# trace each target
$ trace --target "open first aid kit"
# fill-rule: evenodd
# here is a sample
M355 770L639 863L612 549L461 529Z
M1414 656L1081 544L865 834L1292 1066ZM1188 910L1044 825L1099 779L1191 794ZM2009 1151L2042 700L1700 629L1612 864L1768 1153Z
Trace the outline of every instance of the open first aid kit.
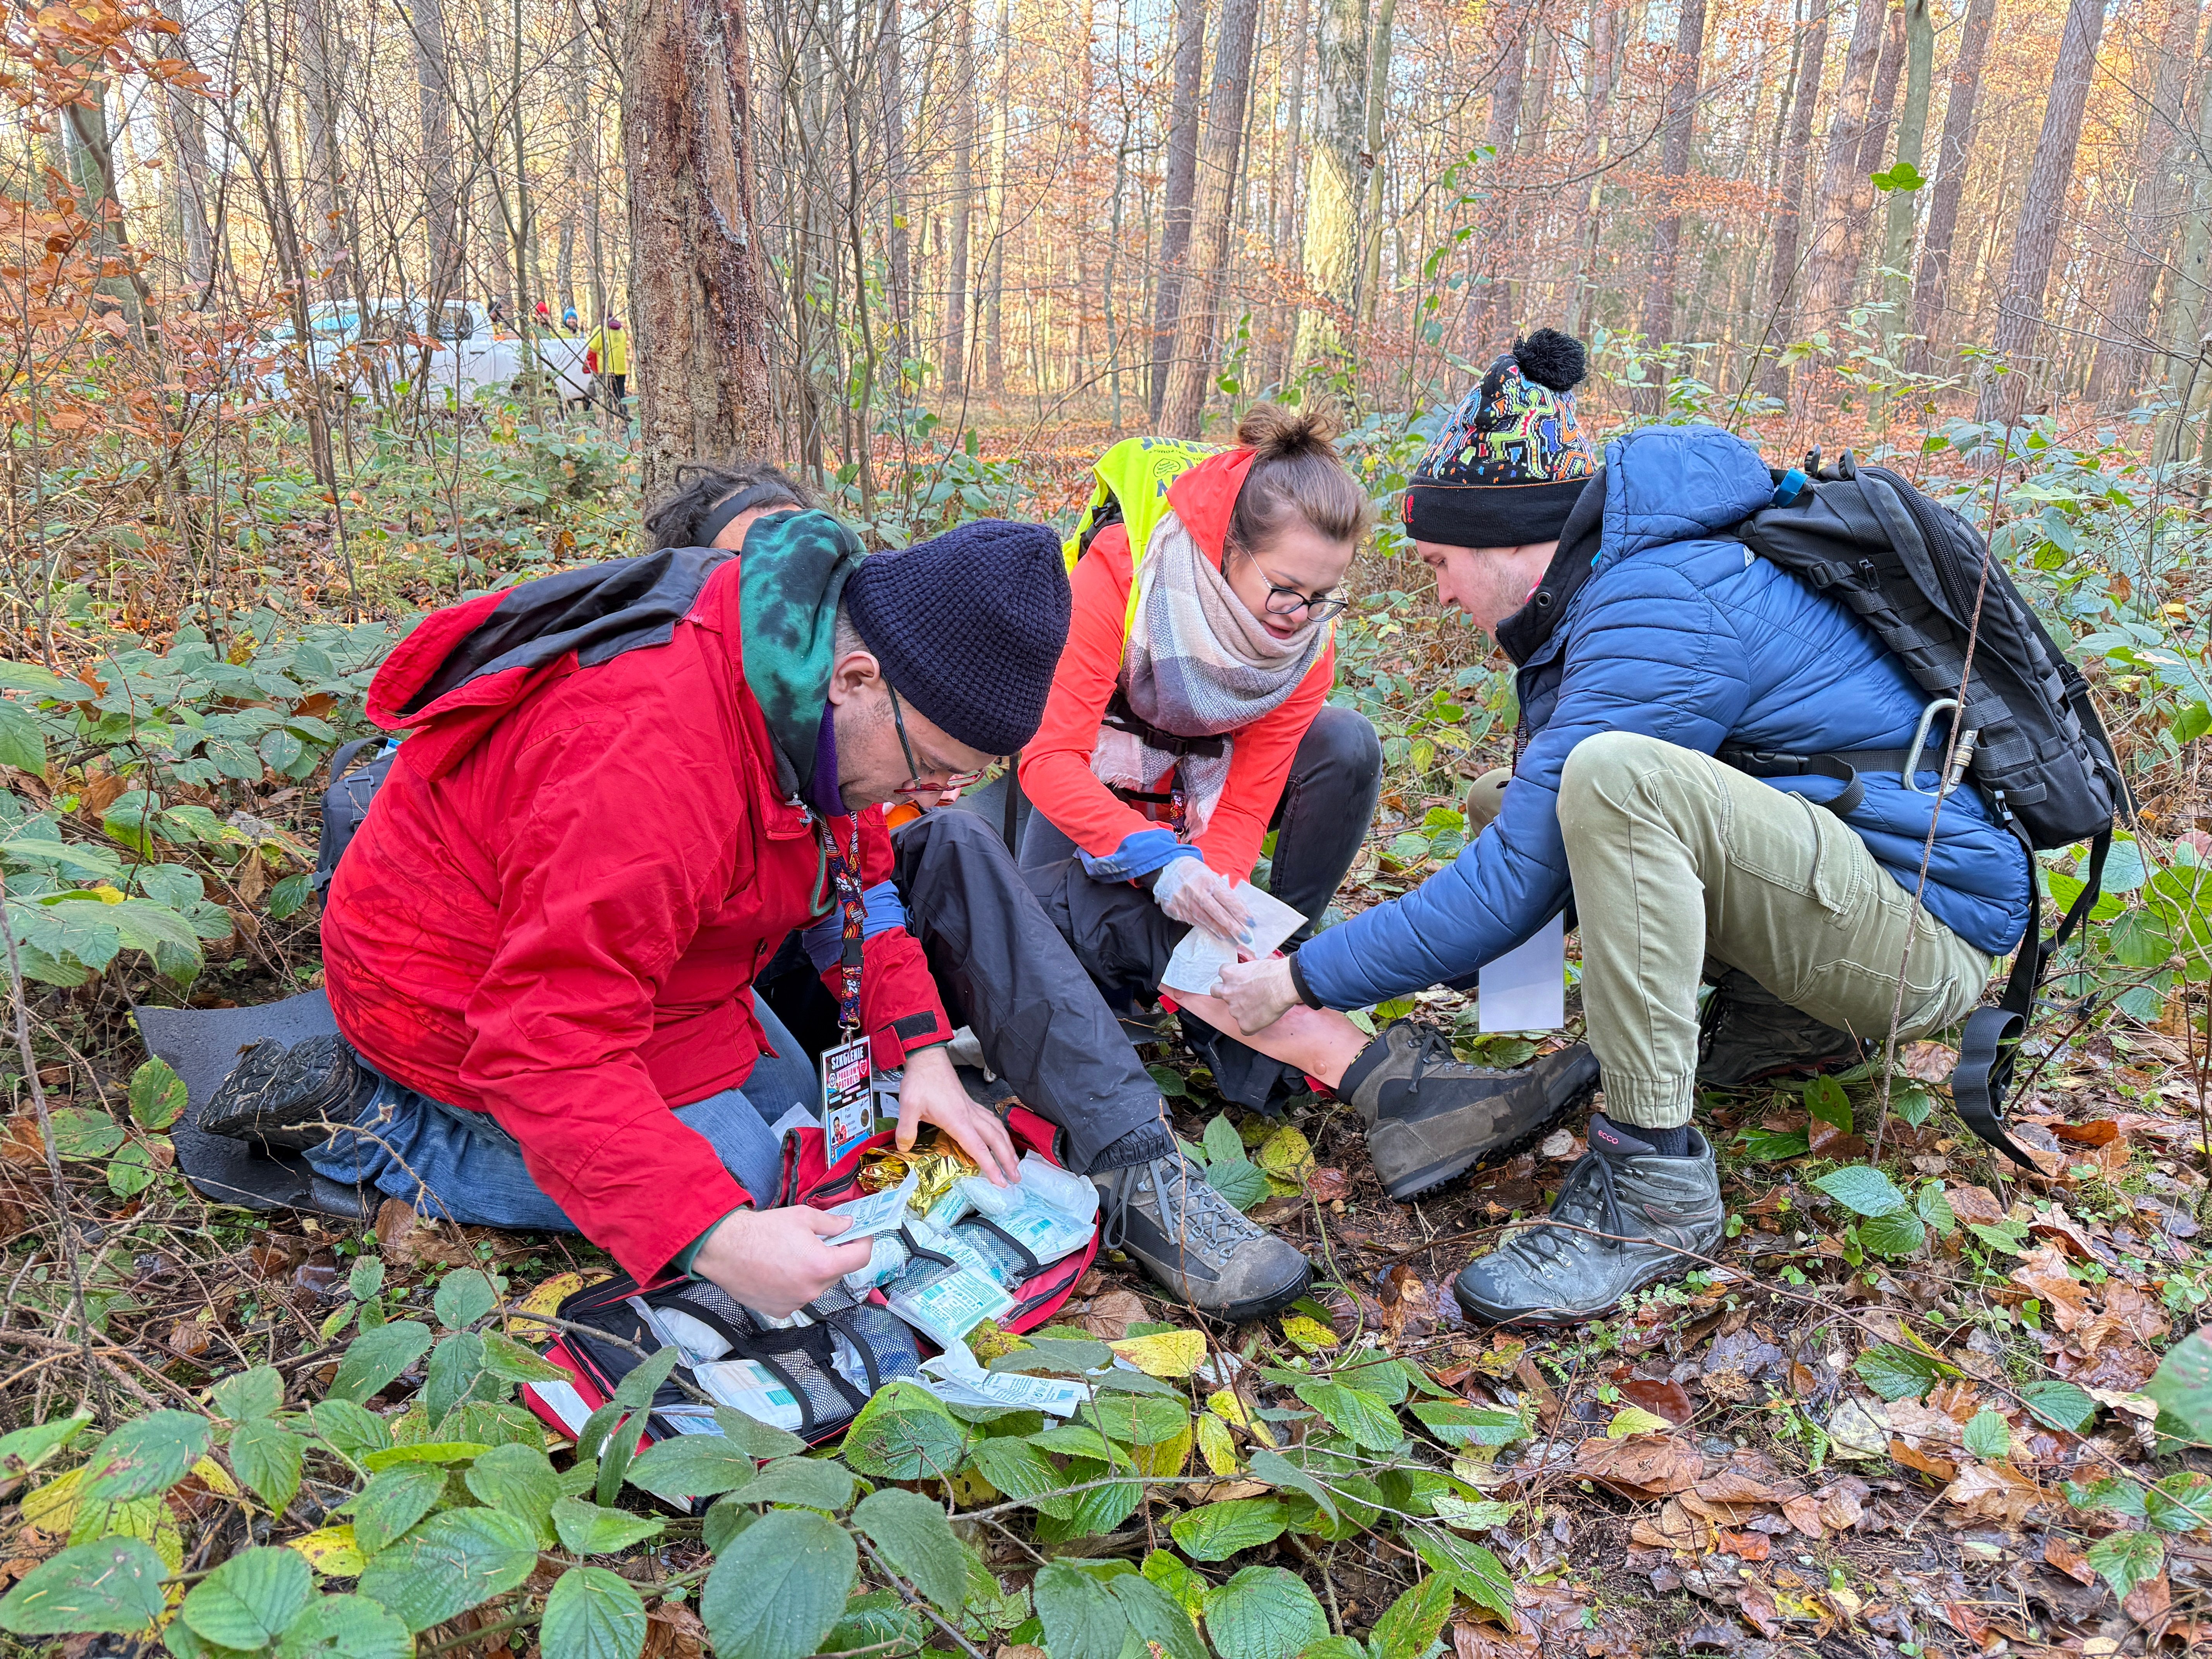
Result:
M720 1433L712 1413L678 1381L719 1403L817 1443L839 1435L877 1390L895 1379L914 1382L952 1404L1036 1409L1066 1417L1088 1395L1082 1385L1056 1378L986 1371L964 1340L984 1321L1016 1334L1048 1322L1097 1257L1097 1188L1057 1163L1052 1125L1018 1105L1006 1112L1006 1127L1021 1153L1018 1184L1001 1190L934 1129L908 1153L896 1151L890 1131L871 1135L831 1163L824 1128L809 1126L787 1133L775 1206L802 1205L849 1218L853 1224L833 1243L871 1241L871 1261L814 1302L781 1320L757 1312L708 1281L675 1275L643 1285L623 1275L571 1294L555 1312L567 1325L544 1354L573 1380L525 1383L522 1398L538 1416L573 1437L641 1358L673 1346L680 1358L641 1426L647 1441L677 1433Z

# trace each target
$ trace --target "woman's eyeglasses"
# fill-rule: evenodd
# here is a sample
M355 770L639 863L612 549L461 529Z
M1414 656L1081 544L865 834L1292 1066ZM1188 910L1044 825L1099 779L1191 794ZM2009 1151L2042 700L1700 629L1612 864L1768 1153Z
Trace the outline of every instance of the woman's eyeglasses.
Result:
M908 780L897 787L896 793L908 795L933 795L948 793L969 787L985 777L988 767L963 773L926 774L913 750L903 721L900 699L886 678L885 688L889 693L896 733L909 774ZM934 779L925 783L925 775Z
M1340 592L1334 590L1318 597L1309 595L1300 589L1270 584L1264 608L1268 614L1286 617L1304 611L1310 622L1322 622L1333 618L1346 608L1348 601Z

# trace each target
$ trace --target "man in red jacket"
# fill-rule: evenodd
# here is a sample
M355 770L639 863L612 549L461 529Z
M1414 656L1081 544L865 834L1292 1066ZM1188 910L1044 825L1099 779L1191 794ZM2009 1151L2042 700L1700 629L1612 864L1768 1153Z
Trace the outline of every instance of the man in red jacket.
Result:
M1034 733L1068 623L1067 586L1056 538L1042 526L987 521L872 559L827 514L784 512L751 525L741 550L686 547L550 577L428 616L380 670L368 697L372 720L410 733L331 884L323 928L330 1000L344 1038L256 1048L209 1104L206 1127L302 1152L327 1177L369 1184L465 1222L585 1232L640 1280L679 1267L771 1314L787 1314L867 1261L869 1245L829 1243L846 1223L805 1208L756 1208L775 1189L781 1127L822 1101L805 1055L749 987L786 937L804 931L844 1019L881 1069L902 1066L901 1140L935 1122L1003 1184L1016 1162L1004 1125L963 1091L942 1046L952 1034L919 945L907 929L879 804L958 788Z

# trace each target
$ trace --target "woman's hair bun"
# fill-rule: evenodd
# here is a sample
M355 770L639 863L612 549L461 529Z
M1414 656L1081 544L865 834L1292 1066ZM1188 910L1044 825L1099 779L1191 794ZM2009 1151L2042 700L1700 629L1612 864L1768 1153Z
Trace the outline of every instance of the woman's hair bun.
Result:
M1333 441L1334 430L1327 416L1317 410L1297 409L1269 401L1255 404L1242 417L1236 433L1237 445L1253 450L1260 460L1290 459L1314 453L1339 459Z
M1540 328L1515 341L1511 352L1524 377L1561 394L1573 390L1587 375L1587 354L1583 343L1571 336L1551 328Z

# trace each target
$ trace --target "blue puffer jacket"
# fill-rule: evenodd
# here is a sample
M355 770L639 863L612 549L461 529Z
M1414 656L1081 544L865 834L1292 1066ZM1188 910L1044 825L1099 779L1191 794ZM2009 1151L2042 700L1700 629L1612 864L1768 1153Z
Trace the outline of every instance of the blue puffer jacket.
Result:
M1332 1007L1355 1008L1436 984L1470 984L1479 967L1522 942L1566 902L1570 878L1555 807L1564 762L1583 738L1607 730L1632 731L1709 754L1726 742L1796 754L1904 747L1928 698L1863 622L1720 532L1771 501L1772 480L1755 448L1715 428L1644 429L1607 445L1596 549L1586 580L1556 560L1543 587L1574 589L1547 634L1529 606L1499 627L1503 643L1537 639L1518 671L1523 745L1499 818L1449 866L1417 889L1319 934L1298 951L1299 973L1312 994ZM1945 800L1929 868L1926 908L1977 949L2008 952L2022 936L2031 906L2026 853L1969 787ZM1845 819L1900 884L1915 884L1934 797L1902 789L1894 774L1861 773L1866 798ZM1832 779L1809 777L1768 781L1818 801L1840 792ZM1591 529L1571 521L1562 549L1588 544Z

